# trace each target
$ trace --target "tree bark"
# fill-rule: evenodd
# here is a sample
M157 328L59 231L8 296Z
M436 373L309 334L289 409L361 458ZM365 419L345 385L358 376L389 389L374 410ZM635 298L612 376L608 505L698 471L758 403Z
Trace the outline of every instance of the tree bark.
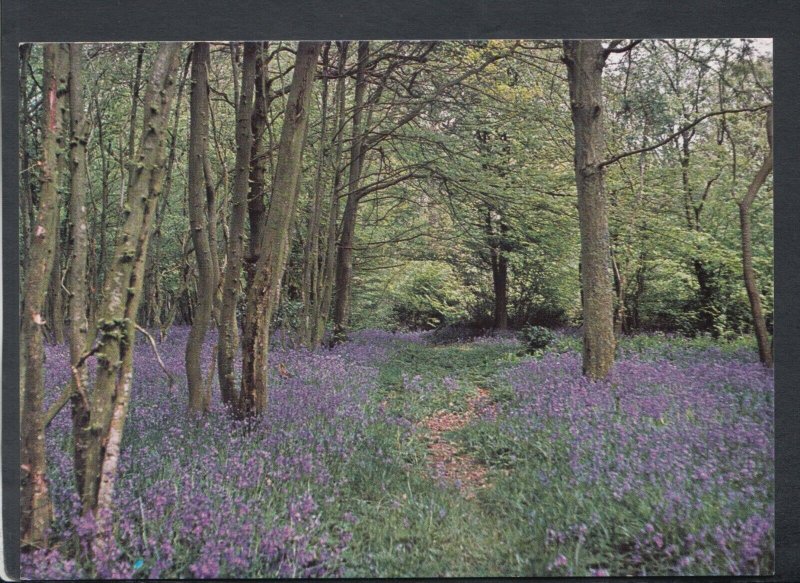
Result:
M61 227L60 215L55 231L57 232L55 244L53 264L50 275L49 289L47 293L48 301L48 321L50 330L52 334L52 342L59 345L65 343L64 326L64 319L65 315L64 311L62 290L61 285L62 277L61 254L62 256ZM63 175L65 169L62 163L62 168L60 168L58 174ZM56 204L60 206L60 202Z
M316 325L316 314L319 310L320 298L318 292L318 282L320 275L320 232L324 189L323 172L328 156L327 132L328 110L328 85L327 76L323 76L321 126L318 141L319 146L316 170L310 211L303 253L303 270L301 288L302 311L300 318L300 329L299 333L302 344L309 347L314 347L314 332ZM330 41L324 47L322 59L323 72L328 70Z
M127 154L129 158L128 163L128 185L132 184L135 168L133 164L135 142L136 138L136 125L141 79L142 64L145 48L145 44L139 44L137 50L137 58L134 78L132 82L131 91L131 106ZM124 204L124 200L120 200L120 205Z
M19 138L20 160L20 222L22 241L20 252L20 266L25 267L27 263L31 227L34 223L33 184L32 178L33 164L30 150L29 137L32 133L32 124L29 120L30 101L28 95L28 69L32 46L32 43L23 43L19 45L20 63L19 93L20 97L20 114L19 121L20 127ZM24 281L20 281L20 286L24 286Z
M281 282L285 269L289 234L297 203L298 184L302 167L302 156L308 120L308 110L311 103L313 84L321 43L299 42L297 55L279 144L275 178L269 212L261 232L260 253L255 267L252 284L248 290L243 326L242 367L242 379L238 413L244 416L256 415L265 411L267 403L269 329L272 313L280 298Z
M263 48L259 42L255 67L255 97L251 119L252 142L249 181L250 191L248 199L248 216L250 231L248 266L248 282L252 281L252 272L259 253L260 232L266 211L265 194L265 177L267 157L261 146L266 128L268 110L265 92L265 70L266 64L263 60Z
M361 121L364 107L366 87L366 69L369 56L369 41L360 41L358 48L358 60L355 92L348 188L348 194L342 221L342 229L339 242L336 269L333 342L340 342L345 338L349 315L353 257L353 249L359 197L358 187L360 181L364 151L364 132Z
M336 245L337 223L339 212L339 192L343 175L341 164L344 140L344 133L347 122L345 114L346 98L345 74L347 55L349 44L345 41L339 45L339 60L337 74L336 96L337 110L337 124L333 162L334 170L334 178L328 210L327 227L327 237L325 245L325 258L323 272L317 293L320 299L315 316L315 327L313 337L313 346L317 346L322 342L332 302L337 253Z
M96 276L92 286L92 296L90 300L90 311L93 315L90 326L94 327L98 305L102 302L101 292L104 283L106 270L106 246L107 238L106 229L111 189L106 141L104 137L104 125L98 99L95 95L95 105L97 136L100 151L101 169L102 176L101 181L101 205L99 235L99 243Z
M188 206L191 230L198 270L197 289L197 305L187 343L185 360L189 395L189 411L193 413L205 413L210 407L210 396L206 390L201 361L202 347L211 318L216 287L216 274L213 268L209 229L209 216L215 209L209 208L206 193L205 166L208 138L208 70L210 54L209 43L199 42L194 45L192 59L192 87L190 101L190 124L188 178Z
M772 349L761 303L760 292L753 264L752 236L750 212L753 203L760 189L773 169L773 154L772 107L768 111L767 119L768 153L752 181L744 198L738 202L740 220L742 253L743 277L751 308L755 334L758 346L761 363L768 367L773 367L773 358Z
M508 329L508 311L507 307L508 299L507 289L508 275L508 260L504 249L505 245L504 238L509 228L501 220L499 224L499 232L495 234L491 208L487 212L487 233L489 240L494 298L493 326L495 330L503 331Z
M89 127L84 116L82 72L82 49L80 44L70 43L69 49L70 171L70 182L69 231L71 256L67 287L69 291L69 343L71 366L77 367L79 360L88 349L87 342L88 330L87 261L89 244L88 239L86 200L88 188L88 176L86 152L89 135ZM88 385L88 374L84 367L78 371L79 378L73 379L71 402L75 448L75 474L78 491L84 491L85 467L85 455L84 444L76 432L88 422L89 411L78 389Z
M83 513L93 512L98 520L98 544L103 544L109 528L110 508L119 457L121 439L129 401L133 372L133 352L135 337L136 316L142 293L143 275L158 197L161 192L164 173L158 170L164 165L164 146L169 107L174 91L173 75L181 46L177 43L160 43L145 91L143 129L123 212L124 220L118 234L113 258L104 283L103 302L99 309L93 350L97 357L97 371L93 389L87 397L89 412L88 421L76 430L80 447L85 451L84 488L80 493ZM81 360L81 367L85 366L87 352Z
M581 242L581 282L583 293L583 373L590 378L602 379L607 376L614 362L613 297L610 269L610 246L606 199L603 181L603 170L600 164L604 151L602 72L605 64L605 53L601 42L596 40L564 41L565 61L567 65L572 117L575 137L575 167Z
M44 546L51 517L51 507L46 476L44 409L44 385L43 370L44 358L43 335L45 301L51 272L53 267L56 240L58 236L58 210L57 174L62 147L61 127L62 119L60 102L67 83L66 52L61 44L45 44L44 49L42 127L41 189L38 210L32 234L22 301L20 340L20 373L22 414L21 483L21 539L24 546Z
M238 303L244 254L245 221L248 208L248 186L253 138L252 127L253 96L256 59L260 43L245 43L242 70L241 88L237 110L237 130L236 134L237 150L232 205L229 223L229 233L226 262L218 327L218 376L223 404L236 408L236 394L234 364L239 342L239 333L236 315L236 308Z

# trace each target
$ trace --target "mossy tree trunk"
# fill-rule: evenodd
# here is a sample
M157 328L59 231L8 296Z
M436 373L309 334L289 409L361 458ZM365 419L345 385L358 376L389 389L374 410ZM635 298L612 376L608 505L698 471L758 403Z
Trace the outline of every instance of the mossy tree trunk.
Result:
M24 546L45 546L51 517L51 506L46 478L44 388L43 366L44 362L43 329L45 322L43 315L51 272L53 268L58 231L59 197L57 192L59 160L63 150L62 135L62 103L68 77L67 52L64 45L48 44L44 46L43 66L42 155L40 163L41 184L38 209L32 229L21 309L20 351L21 415L21 539Z
M86 152L89 135L89 127L84 114L82 71L82 46L73 42L69 47L69 86L70 142L69 165L70 171L69 234L71 260L67 279L69 294L69 344L71 365L77 367L82 356L88 350L87 341L88 331L87 260L89 247L86 202L89 185ZM78 377L73 379L71 402L75 448L75 476L79 491L84 490L85 444L77 433L87 424L89 413L86 403L80 394L78 384L84 387L88 385L88 374L84 367L76 368Z
M103 299L99 308L93 348L82 357L81 366L85 366L85 356L94 351L97 357L96 378L91 392L80 390L88 405L89 413L85 422L76 431L77 444L85 453L83 461L84 483L80 493L83 513L94 512L98 522L98 544L102 544L109 528L110 510L123 430L128 407L132 380L136 317L141 297L144 271L156 204L162 189L166 125L174 89L173 76L181 46L176 43L162 43L157 50L145 91L143 129L137 154L133 161L134 169L123 209L124 220L118 234L113 258L104 282Z

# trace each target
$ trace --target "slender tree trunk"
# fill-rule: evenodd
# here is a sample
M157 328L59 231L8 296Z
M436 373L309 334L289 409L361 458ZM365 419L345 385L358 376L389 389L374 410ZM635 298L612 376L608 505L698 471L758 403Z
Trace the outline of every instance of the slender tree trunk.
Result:
M137 50L137 57L135 73L131 88L131 107L127 153L128 157L128 185L132 184L135 168L133 165L133 161L136 136L136 125L141 79L142 64L145 48L145 44L139 44ZM124 205L124 198L119 203ZM124 189L120 194L124 197Z
M92 294L90 298L90 312L95 315L102 298L100 293L104 283L106 268L106 247L107 241L106 232L108 223L107 216L110 199L110 184L109 167L102 116L97 98L95 102L97 137L99 145L101 165L101 203L99 237L99 245L97 263L96 278L92 286ZM93 329L96 321L94 316L90 324Z
M337 117L335 141L335 148L333 160L334 178L328 210L327 225L327 237L325 245L325 256L323 272L317 293L320 299L315 316L315 327L313 339L313 346L317 346L322 342L332 302L337 252L336 245L337 223L339 212L339 191L341 187L343 173L341 167L344 139L344 134L347 122L345 113L346 99L346 79L345 72L348 48L349 44L345 41L339 45L339 58L336 89Z
M252 143L251 147L249 177L250 192L248 198L248 216L250 232L249 253L246 263L247 267L247 280L251 283L254 265L258 258L259 251L260 233L266 212L265 193L265 176L267 160L266 152L262 149L263 138L266 128L268 111L265 92L265 69L266 65L263 61L263 48L259 42L256 60L255 77L255 98L251 119Z
M505 237L509 228L501 220L499 224L499 233L495 233L492 216L492 212L490 208L487 212L487 234L489 239L494 297L494 303L493 326L495 330L503 331L508 329L507 291L508 273L508 260L505 251Z
M28 74L29 61L32 47L31 43L24 43L19 45L20 63L20 79L19 83L20 109L19 125L20 171L21 182L20 187L20 222L22 238L20 248L20 266L26 266L30 239L30 232L34 214L32 175L33 167L28 138L32 133L32 125L29 121ZM25 284L21 280L20 287Z
M317 292L320 266L319 262L320 254L320 229L324 192L323 173L328 155L327 132L327 115L328 87L327 76L323 77L321 123L320 134L318 140L319 147L311 210L309 214L306 239L303 252L303 269L301 289L302 312L300 318L300 335L301 343L310 347L314 346L314 332L316 324L315 314L319 309L320 296ZM330 42L325 44L323 51L322 62L323 72L328 70Z
M213 278L215 285L213 292L214 296L212 303L212 319L216 322L219 318L219 307L221 275L221 271L219 263L219 256L217 232L218 224L218 217L216 205L216 192L213 186L209 160L207 154L204 158L204 174L206 194L206 203L208 211L208 234L210 251L210 255ZM209 385L213 382L209 380Z
M497 263L494 273L493 283L495 299L494 324L495 330L503 331L508 329L507 292L508 270L508 261L506 256L502 250L498 250L496 261Z
M302 156L313 89L313 83L321 43L299 42L294 72L287 103L278 151L275 179L269 212L261 234L260 255L256 264L252 284L248 290L243 326L242 379L239 410L243 416L264 413L267 403L269 325L272 313L280 298L281 280L285 270L289 231L292 224L297 202L298 184L302 167Z
M183 67L175 101L173 120L164 181L163 194L157 207L153 234L145 270L144 293L145 300L141 315L146 324L164 330L164 303L170 299L162 293L160 270L162 255L162 225L168 209L172 188L173 172L178 150L177 145L181 115L182 95L191 62L191 50Z
M64 324L65 314L61 284L63 272L62 267L62 232L61 211L59 210L57 221L55 246L53 264L50 276L49 289L47 294L49 302L49 314L48 321L52 335L52 342L61 346L65 341ZM60 155L59 160L60 167L57 173L60 177L66 175L65 155ZM61 200L56 204L61 209Z
M750 211L753 203L760 189L773 169L773 158L772 107L768 109L767 124L767 131L769 150L766 157L752 181L744 198L738 203L740 220L742 253L743 275L746 289L750 303L760 360L766 367L772 367L773 363L772 349L761 303L760 292L753 264L752 236Z
M44 546L51 517L51 507L46 477L44 409L44 387L43 368L44 358L43 335L45 299L54 260L55 243L58 236L58 211L57 172L62 148L61 125L61 98L67 82L67 54L62 45L46 44L44 50L43 83L41 185L39 205L31 240L21 312L20 355L22 419L21 478L21 539L23 545Z
M87 343L88 329L87 265L88 247L86 201L88 186L88 176L86 164L86 152L89 130L84 114L82 72L82 49L80 44L70 43L69 50L70 169L70 182L69 231L71 256L67 287L70 293L69 308L69 343L71 366L77 367L81 357L88 349ZM73 433L87 424L89 413L86 402L81 398L78 385L85 387L88 383L88 375L85 367L78 370L79 377L72 380L72 407ZM78 492L84 491L85 465L85 445L78 435L74 433L75 441L74 466Z
M626 300L625 295L625 287L626 283L615 257L614 252L611 255L611 263L613 275L613 282L616 299L614 314L614 333L617 338L624 333L625 326L625 320L626 316L625 307Z
M602 72L606 61L602 42L595 40L580 41L564 41L565 61L567 66L572 115L575 137L575 166L581 241L581 280L583 295L584 336L583 341L583 371L586 376L597 379L606 378L613 364L615 344L613 329L613 297L610 270L610 249L607 211L603 180L603 169L599 165L605 153L605 143L603 125L603 109Z
M206 183L204 170L208 139L208 69L210 53L208 43L201 42L194 45L192 60L192 88L191 92L188 185L188 205L190 225L198 269L197 290L197 305L186 347L186 367L189 395L189 410L193 413L202 413L208 410L210 402L203 376L201 361L202 347L212 314L214 297L217 284L212 262L212 252L209 235L209 216L215 209L209 209L206 194Z
M248 208L248 181L253 138L252 127L253 96L256 58L260 43L245 43L242 67L242 83L237 112L237 151L231 215L230 216L226 266L223 283L219 322L218 349L218 375L223 404L235 406L236 396L234 363L239 343L239 333L236 315L236 309L239 297L244 253L245 221Z
M87 423L76 430L80 447L85 453L85 472L84 489L80 492L84 514L94 512L98 522L97 545L106 545L109 530L110 508L133 375L133 353L137 312L142 292L144 270L157 202L162 189L163 172L158 171L165 163L164 149L167 120L174 89L173 77L180 49L179 43L160 43L145 91L143 129L138 152L133 162L134 170L123 210L124 221L118 233L113 259L104 283L103 302L99 309L93 350L97 357L97 370L93 390L82 394L89 404L89 418Z
M348 194L342 221L342 229L339 242L336 270L336 296L334 308L334 327L333 342L339 342L345 338L349 315L353 260L353 249L359 197L358 189L361 175L364 151L364 138L361 120L364 107L366 87L366 69L369 56L369 42L361 41L358 48L358 61L355 93L348 189Z

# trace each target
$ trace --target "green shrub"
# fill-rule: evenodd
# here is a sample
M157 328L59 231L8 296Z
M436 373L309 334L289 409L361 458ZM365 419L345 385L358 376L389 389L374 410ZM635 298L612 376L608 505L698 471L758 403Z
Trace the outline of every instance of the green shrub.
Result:
M525 344L527 352L532 353L545 349L556 339L555 334L547 328L539 326L535 326L527 325L520 332L521 339Z

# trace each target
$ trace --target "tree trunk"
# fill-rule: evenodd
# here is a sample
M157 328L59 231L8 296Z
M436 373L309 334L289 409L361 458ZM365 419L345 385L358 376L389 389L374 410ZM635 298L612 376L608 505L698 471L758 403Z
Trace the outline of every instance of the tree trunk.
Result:
M337 74L338 75L336 88L337 118L336 142L333 161L334 171L334 179L328 211L324 266L317 293L320 299L315 316L315 326L313 336L313 346L317 346L322 342L332 302L337 253L336 244L337 222L339 211L339 192L343 175L341 165L344 137L344 132L347 122L345 114L346 97L345 90L346 77L345 73L348 48L349 44L345 41L339 45L339 60Z
M131 106L127 154L129 158L128 161L128 183L129 187L133 180L135 168L133 164L134 151L136 136L136 125L139 97L143 56L145 49L145 44L139 44L137 50L137 57L135 73L131 88ZM120 200L120 204L124 205L124 200Z
M223 404L235 407L236 396L234 362L238 348L239 334L236 311L239 295L243 262L246 213L248 209L248 186L253 138L252 127L253 96L256 59L260 43L245 43L242 70L241 90L237 110L237 125L236 138L237 146L236 163L226 262L218 327L218 375Z
M82 49L80 44L70 43L69 49L70 171L69 235L71 256L67 287L70 293L69 308L69 345L71 366L77 367L80 359L88 349L87 340L89 323L87 317L88 300L87 291L87 265L88 247L86 201L88 186L88 171L86 165L86 151L89 134L89 128L84 116L82 72ZM78 389L88 385L88 374L84 367L78 371L79 377L72 380L72 413L75 448L75 474L78 491L84 491L85 465L85 452L82 441L76 431L87 424L89 412Z
M611 253L611 263L613 274L613 282L615 294L614 325L614 333L617 338L625 332L625 321L626 315L625 306L626 302L625 291L626 281L620 269L614 253Z
M52 335L52 341L59 346L65 342L64 325L65 313L63 303L63 297L61 284L62 280L62 272L61 259L62 251L60 209L57 218L55 247L54 251L53 264L50 275L50 280L48 293L49 305L49 322ZM62 161L58 174L63 175L65 167ZM60 200L56 205L60 208Z
M27 263L31 227L34 221L34 213L32 176L33 166L31 153L29 149L29 137L32 133L32 123L29 123L30 104L28 96L28 73L29 61L32 47L32 43L23 43L19 45L20 63L20 77L19 85L20 105L19 130L20 174L20 225L21 231L20 266L24 267ZM24 281L20 280L20 287L24 287Z
M136 317L142 293L143 276L156 206L162 188L165 138L169 107L174 91L173 75L180 49L179 43L160 43L145 91L143 129L123 212L124 222L119 230L113 258L104 283L103 302L99 309L94 345L97 358L97 369L94 387L90 394L82 394L89 404L89 420L75 432L85 453L85 472L84 489L80 492L83 514L94 512L98 522L97 544L105 544L110 524L110 507L120 450L121 439L129 401L132 380Z
M581 281L583 293L583 371L586 376L596 379L606 378L613 364L615 344L613 329L613 297L610 270L610 249L608 220L601 162L605 152L605 143L603 125L603 107L602 74L605 62L604 50L601 42L596 40L564 41L565 61L567 65L572 117L575 137L575 167L581 242Z
M504 238L508 230L507 226L501 221L499 225L499 233L495 233L494 224L492 215L494 211L489 207L486 214L486 233L489 243L494 299L493 329L502 331L508 328L507 292L508 270L508 260L504 250L505 245Z
M767 131L769 150L766 157L748 188L746 196L738 203L741 229L742 258L744 282L750 303L760 360L765 366L772 367L773 363L772 349L761 303L760 293L753 264L753 257L750 212L753 203L760 189L773 169L773 160L772 107L768 108L767 124Z
M30 243L29 260L26 271L26 284L23 290L20 338L20 371L22 415L21 456L21 539L24 546L44 546L51 517L51 508L46 477L44 409L44 378L43 315L48 285L54 261L55 242L58 237L58 210L57 173L62 148L60 98L67 81L66 52L62 45L46 44L44 48L43 83L41 183L39 205Z
M348 194L342 221L342 225L337 258L336 271L333 342L339 342L345 338L349 315L352 275L353 249L359 197L358 187L360 181L364 151L364 136L361 121L365 101L366 83L366 68L369 55L369 41L360 41L358 49L358 58L350 155Z
M313 83L321 43L299 42L297 55L279 144L275 178L269 212L261 232L260 255L255 266L252 284L248 290L243 326L242 367L242 379L239 407L240 414L246 416L264 413L267 403L269 325L272 313L280 298L280 283L285 269L288 246L288 235L297 204L298 184L302 167L302 156L313 89Z
M210 52L208 43L200 42L194 45L192 59L192 87L190 101L190 125L188 175L188 206L191 232L198 269L197 290L197 305L186 347L186 368L189 396L189 410L193 413L202 413L207 411L210 405L210 396L207 392L201 362L202 347L211 318L216 287L209 233L209 215L214 212L213 207L209 209L206 194L205 166L208 138L208 71Z
M328 88L327 75L323 79L322 98L321 127L318 142L319 146L315 179L303 254L303 269L301 289L302 312L300 318L300 339L302 344L309 347L314 347L314 332L316 324L316 314L319 310L320 297L317 292L320 273L320 232L322 209L324 194L323 172L328 157L327 128L328 115L327 114ZM323 71L328 71L330 42L323 48L322 65Z
M177 145L181 115L182 96L191 61L191 50L185 62L176 94L169 147L164 180L163 194L156 210L155 223L146 266L145 270L144 293L145 302L140 315L146 325L156 327L160 330L164 330L164 302L169 300L162 292L161 282L162 240L162 225L167 212L172 190L173 171L178 150Z
M252 143L251 147L249 177L248 217L250 230L249 253L247 262L248 282L252 281L253 268L258 258L260 237L260 230L263 226L264 216L266 212L265 193L265 177L267 157L261 146L266 128L268 111L265 92L265 69L266 65L263 61L263 48L259 42L256 60L255 71L255 97L251 119Z
M95 96L95 106L97 135L100 151L102 180L101 187L101 205L99 235L99 247L98 251L96 277L92 285L92 294L90 298L90 311L93 315L90 324L94 329L97 309L102 300L101 292L104 283L106 268L106 245L107 239L106 230L111 188L109 172L109 167L102 116L98 101Z

